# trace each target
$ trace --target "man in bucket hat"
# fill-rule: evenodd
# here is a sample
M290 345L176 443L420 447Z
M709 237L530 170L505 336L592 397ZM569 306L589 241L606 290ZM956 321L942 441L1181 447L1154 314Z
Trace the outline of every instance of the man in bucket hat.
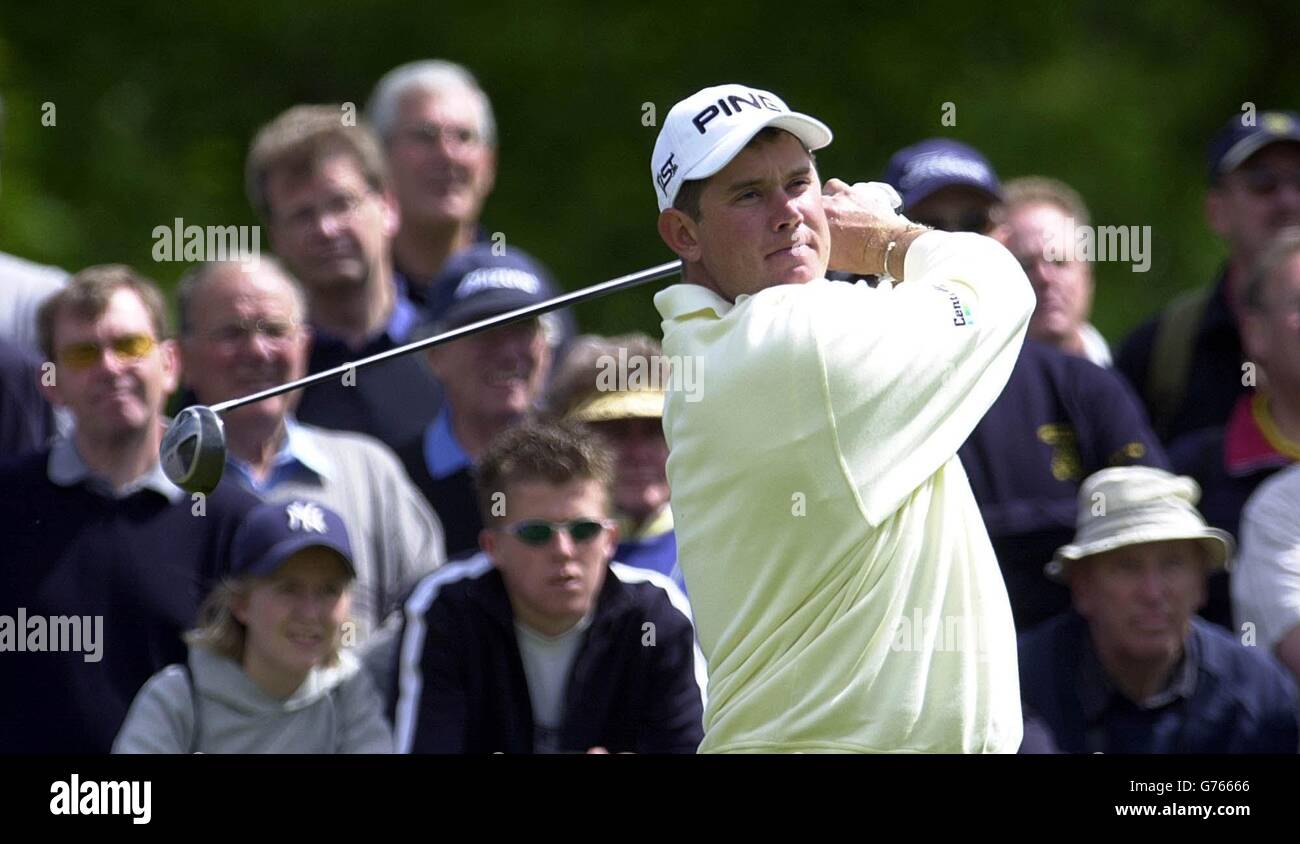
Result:
M1230 635L1194 615L1205 599L1207 573L1227 566L1233 551L1232 535L1207 525L1195 506L1200 490L1193 480L1153 468L1136 466L1102 469L1081 486L1075 541L1058 549L1046 572L1070 585L1074 607L1020 638L1020 665L1023 700L1047 721L1059 746L1066 752L1181 753L1296 752L1298 744L1295 688L1279 666L1265 653L1243 645Z
M616 337L586 335L576 339L554 375L546 400L549 410L558 417L582 423L607 439L616 452L616 467L612 491L614 510L620 521L620 541L614 558L627 565L654 570L671 578L684 591L686 586L678 564L666 466L668 450L662 426L665 392L673 382L697 396L702 390L703 372L692 359L668 361L658 343L642 333Z

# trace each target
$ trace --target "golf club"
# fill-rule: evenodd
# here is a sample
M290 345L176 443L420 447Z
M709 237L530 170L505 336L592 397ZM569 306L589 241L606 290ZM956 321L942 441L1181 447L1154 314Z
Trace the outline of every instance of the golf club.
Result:
M160 459L164 473L176 485L192 493L210 493L221 479L226 459L224 427L219 414L291 391L321 383L355 370L393 358L423 350L480 332L535 317L554 310L592 300L676 274L681 270L681 261L673 261L613 279L539 303L480 320L454 329L239 398L223 401L210 406L196 405L188 407L178 413L164 435L160 448Z

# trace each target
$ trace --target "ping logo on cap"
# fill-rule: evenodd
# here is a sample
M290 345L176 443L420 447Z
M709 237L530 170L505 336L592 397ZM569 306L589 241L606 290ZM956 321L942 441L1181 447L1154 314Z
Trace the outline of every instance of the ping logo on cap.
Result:
M753 109L765 109L777 112L783 112L788 111L784 106L761 93L750 89L750 96L746 97L736 94L729 95L718 99L715 104L711 104L694 115L692 122L700 134L705 134L707 130L707 124L721 114L732 116L742 111L742 104L746 104Z
M324 534L328 532L324 513L315 503L309 502L296 501L286 505L286 511L289 521L288 526L290 530L319 533Z

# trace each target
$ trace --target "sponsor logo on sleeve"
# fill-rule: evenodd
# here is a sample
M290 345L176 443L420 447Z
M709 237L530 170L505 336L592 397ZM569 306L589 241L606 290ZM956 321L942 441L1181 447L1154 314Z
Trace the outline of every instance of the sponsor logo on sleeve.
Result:
M954 326L974 326L973 312L970 306L964 303L958 295L941 284L934 287L946 296L952 308Z

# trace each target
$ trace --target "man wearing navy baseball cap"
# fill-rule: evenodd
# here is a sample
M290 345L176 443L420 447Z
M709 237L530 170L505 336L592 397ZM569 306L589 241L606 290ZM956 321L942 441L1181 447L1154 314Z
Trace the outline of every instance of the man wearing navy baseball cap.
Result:
M998 242L976 234L933 231L898 214L899 195L887 185L822 182L812 152L832 142L823 122L792 110L774 93L732 83L706 88L676 104L666 116L650 162L661 239L683 260L682 281L655 295L664 330L663 352L673 361L691 358L710 377L694 395L670 384L663 414L680 565L692 598L699 641L710 665L703 752L1015 752L1022 736L1013 624L1005 587L957 450L1007 382L1033 309L1034 296L1020 265ZM894 284L837 283L825 279L828 266L851 273L889 276ZM936 624L955 635L935 637Z
M545 316L474 334L428 350L425 359L444 389L443 407L420 438L397 450L410 476L425 495L443 522L449 559L477 550L482 523L476 502L471 470L489 442L498 434L533 413L547 379L554 351L550 340L557 328ZM419 332L430 335L552 299L558 292L537 272L534 264L509 254L497 255L489 248L473 247L452 260L460 273L439 309L439 318Z
M430 329L446 330L518 307L537 303L517 298L510 292L512 288L527 293L542 291L548 299L559 296L562 292L542 265L522 251L508 247L500 249L494 244L477 243L453 255L433 281L428 307ZM576 332L576 324L570 310L564 309L543 315L540 319L553 349L566 343ZM501 278L500 294L487 298L470 296L484 287L485 280L492 277ZM495 308L493 301L498 301L511 307ZM473 277L470 284L462 284L463 280ZM473 302L469 305L463 304L468 298Z
M900 150L891 157L882 180L898 189L903 202L903 209L909 218L933 228L949 231L968 231L986 234L993 229L995 210L1002 201L1001 184L991 164L979 151L963 143L943 138L932 138Z
M1211 139L1207 151L1209 185L1205 200L1205 215L1211 230L1227 244L1229 255L1211 286L1185 294L1134 331L1123 343L1116 364L1142 394L1155 428L1168 446L1182 434L1231 424L1230 420L1248 412L1250 386L1242 376L1243 351L1239 323L1240 301L1249 272L1274 236L1283 229L1300 224L1300 115L1293 111L1252 111L1235 114Z

